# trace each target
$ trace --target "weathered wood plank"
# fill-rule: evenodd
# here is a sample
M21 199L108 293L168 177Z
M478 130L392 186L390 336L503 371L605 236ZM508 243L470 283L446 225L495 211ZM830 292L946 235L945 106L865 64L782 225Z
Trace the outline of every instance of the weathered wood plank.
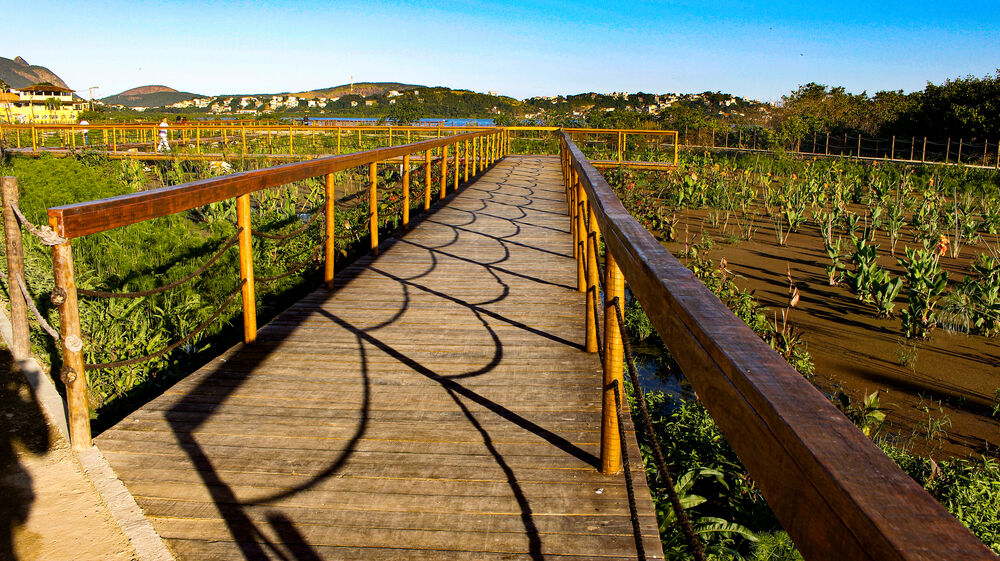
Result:
M259 330L256 343L233 347L97 438L97 443L163 537L182 559L235 559L279 557L347 559L634 559L636 548L623 476L602 476L597 470L600 433L601 368L596 356L582 352L584 302L577 285L558 162L548 158L527 157L506 159L399 240L390 240L379 257L365 257L339 274L333 290L316 290ZM632 473L647 558L661 558L655 517L642 468ZM625 423L634 466L639 454L630 420Z

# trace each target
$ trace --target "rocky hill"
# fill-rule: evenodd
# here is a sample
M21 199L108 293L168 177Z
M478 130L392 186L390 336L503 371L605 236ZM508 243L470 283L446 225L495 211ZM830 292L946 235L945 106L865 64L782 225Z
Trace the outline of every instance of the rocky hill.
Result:
M309 99L319 97L338 97L351 94L360 95L365 97L378 95L382 95L394 90L400 92L425 87L425 86L392 82L358 82L360 83L347 84L291 94L299 97Z
M19 56L12 60L0 56L0 79L11 88L20 88L43 82L47 82L62 87L69 88L62 79L46 67L31 65Z
M123 105L129 107L160 107L195 98L206 97L202 95L188 92L183 92L161 85L148 85L127 90L118 94L100 99L104 103L110 105Z

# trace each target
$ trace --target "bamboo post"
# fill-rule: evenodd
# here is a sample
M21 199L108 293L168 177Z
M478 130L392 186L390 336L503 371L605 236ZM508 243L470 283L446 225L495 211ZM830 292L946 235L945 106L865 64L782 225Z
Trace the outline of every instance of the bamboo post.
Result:
M62 380L66 387L66 403L71 444L75 451L84 451L92 447L89 407L87 397L88 389L84 362L77 295L73 265L71 243L67 239L66 243L52 246L53 268L56 291L61 297L61 302L58 306L60 318L60 330L62 335L63 365L60 373ZM50 227L57 232L61 230L57 217L49 216Z
M963 143L963 140L964 139L960 138L959 143L957 157L957 163L961 164L961 159Z
M578 291L586 293L587 281L585 267L586 253L586 227L584 214L586 195L578 174L575 177L575 183L573 187L576 193L576 198L574 207L574 219L576 223L576 234L575 241L577 248L576 252L577 256Z
M426 211L430 209L431 195L432 173L432 159L431 152L429 149L425 151L425 163L424 168L425 174L424 197L424 210Z
M858 136L857 153L857 157L861 159L861 136L860 132Z
M455 153L454 156L454 165L453 192L457 192L459 186L460 180L460 161L459 157L460 143L456 142L454 146Z
M894 160L895 158L894 156L896 139L895 135L892 136L891 145L890 160Z
M829 130L826 134L826 138L825 155L829 156L830 152L829 150L830 140L830 133Z
M909 161L913 161L915 149L915 136L911 137L911 149L910 154Z
M950 159L950 152L951 138L949 137L947 141L946 154L946 158L945 163L949 163Z
M984 139L984 150L982 159L984 167L986 164L987 166L988 148L988 139Z
M620 469L620 460L621 454L615 394L616 385L624 402L623 373L623 343L615 305L616 301L624 308L624 278L611 252L606 253L605 309L604 318L604 368L602 414L601 457L601 472L608 475L617 473Z
M251 205L249 193L237 197L237 220L239 231L240 273L242 283L242 295L244 330L244 341L247 345L255 341L257 332L256 309L253 263Z
M26 360L30 355L30 348L27 306L24 298L20 297L18 278L24 279L24 258L21 228L11 206L17 203L19 198L19 189L16 177L5 176L0 179L2 190L2 211L4 224L8 272L8 284L10 307L10 319L12 326L11 352L15 361Z
M923 139L923 144L922 151L921 162L925 162L926 160L927 137L925 136Z
M377 205L378 201L377 184L377 162L372 162L369 166L369 181L370 185L369 190L370 229L371 249L374 255L378 256L379 237L378 228L378 210Z
M468 183L469 181L469 139L465 139L465 182ZM984 155L983 160L987 159Z
M587 239L585 244L587 265L586 320L585 351L590 352L598 352L597 318L595 311L599 287L598 254L600 237L594 210L588 199L585 191L583 191L583 201L588 213L589 223L587 230Z
M440 199L442 200L446 199L448 163L448 146L446 145L442 147L440 183Z
M403 197L402 224L405 229L409 229L410 209L410 155L406 154L403 158L403 168L402 185Z
M324 279L328 289L334 288L335 262L335 177L333 173L328 173L325 178L326 209L325 210L325 232L326 236L325 249Z

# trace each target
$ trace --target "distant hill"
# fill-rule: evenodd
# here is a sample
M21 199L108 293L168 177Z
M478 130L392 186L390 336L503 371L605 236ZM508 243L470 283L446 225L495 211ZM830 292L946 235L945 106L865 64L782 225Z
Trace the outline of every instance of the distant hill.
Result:
M319 97L338 97L351 94L366 96L382 95L392 90L399 91L405 91L420 88L424 88L425 86L392 82L358 82L360 83L348 84L295 93L291 95L308 99Z
M188 92L183 92L161 85L148 85L135 88L101 99L103 103L110 105L123 105L129 107L160 107L195 98L201 98L207 96Z
M24 59L19 56L12 60L0 56L0 79L11 88L20 88L43 82L47 82L57 86L68 88L65 82L58 76L47 68L28 64Z

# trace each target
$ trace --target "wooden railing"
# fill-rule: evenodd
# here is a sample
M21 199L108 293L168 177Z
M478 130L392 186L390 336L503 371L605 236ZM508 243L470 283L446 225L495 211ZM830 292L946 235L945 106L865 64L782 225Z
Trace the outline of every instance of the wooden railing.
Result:
M215 202L236 199L243 306L244 341L251 344L257 336L251 228L250 193L310 178L325 176L326 201L326 227L324 281L332 287L334 275L334 172L369 165L370 223L371 251L378 253L379 238L377 164L390 160L402 164L403 213L402 222L405 229L409 223L409 191L412 154L423 152L426 183L424 209L430 208L431 162L441 161L440 198L444 198L448 191L447 179L449 168L454 172L453 190L457 189L463 165L465 179L482 171L506 153L506 133L500 129L487 129L477 132L452 135L416 143L338 156L331 156L104 199L61 206L48 209L49 224L66 242L52 247L53 264L60 319L63 360L62 377L66 385L71 441L75 449L82 450L91 447L91 439L83 346L71 245L71 239L189 210ZM440 149L440 154L432 157L432 150Z
M643 307L667 347L763 493L770 506L807 560L997 560L993 553L852 424L826 398L738 318L629 214L603 177L566 134L562 133L562 161L578 262L579 290L587 292L586 349L597 350L596 322L591 299L598 297L597 259L599 235L604 237L606 253L604 292L606 302L623 297L625 281ZM614 417L612 387L621 387L622 359L614 308L605 309L605 409L602 442L602 466L605 471L617 471L617 421Z

